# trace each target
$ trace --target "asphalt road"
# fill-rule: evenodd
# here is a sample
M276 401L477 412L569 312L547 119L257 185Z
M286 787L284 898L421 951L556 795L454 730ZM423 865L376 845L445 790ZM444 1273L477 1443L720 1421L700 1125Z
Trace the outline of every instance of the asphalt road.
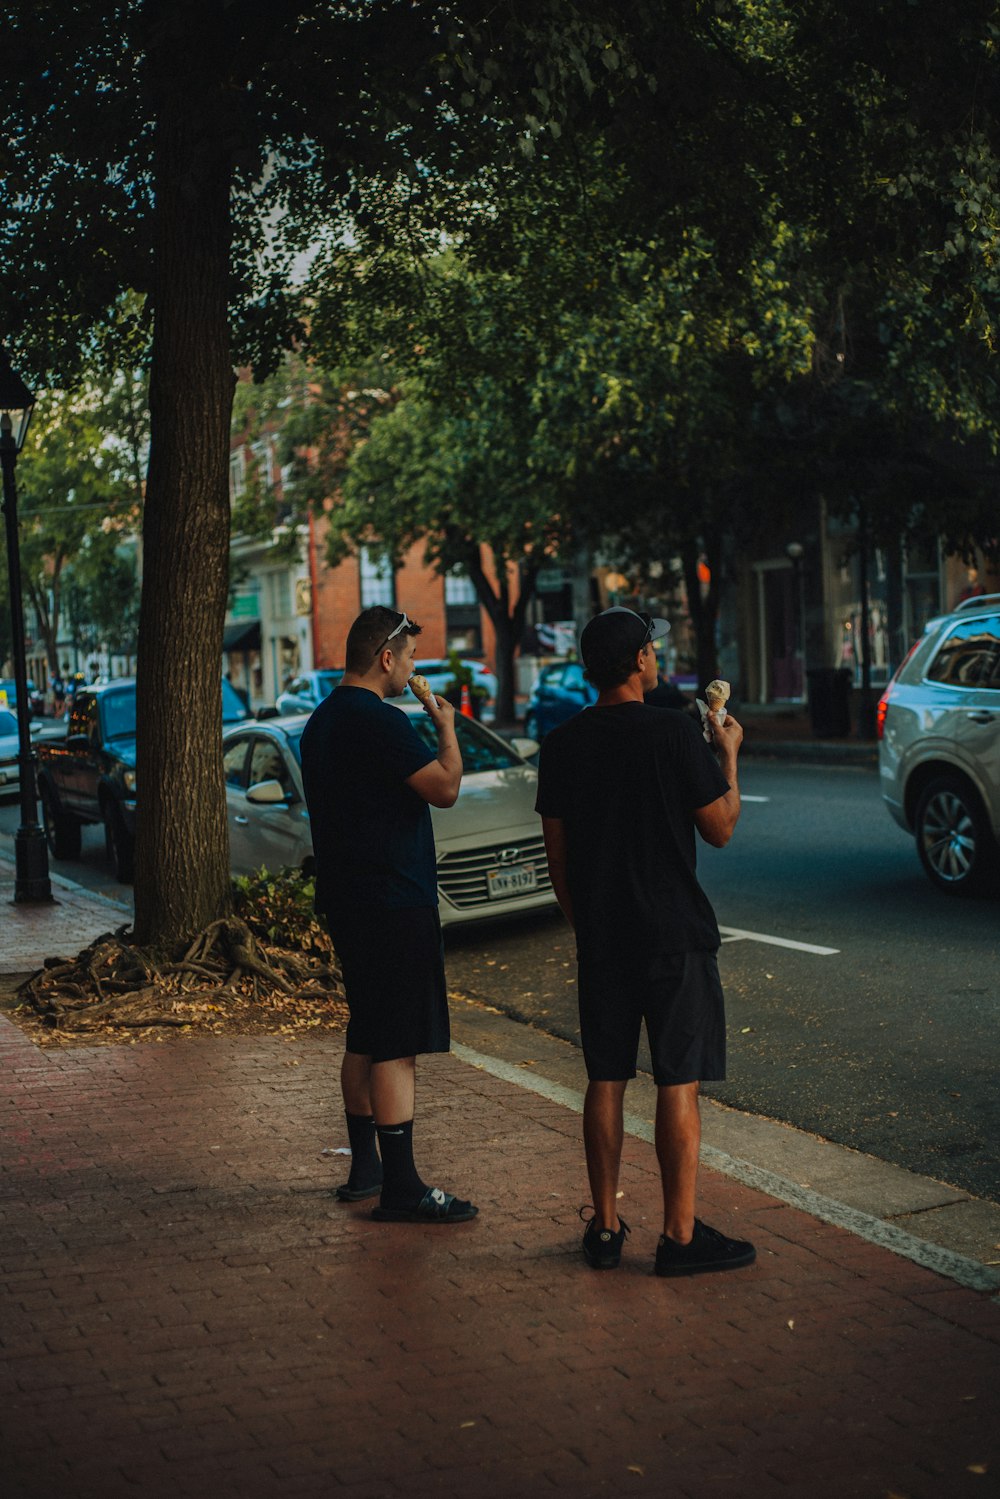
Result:
M753 761L743 766L740 785L748 799L734 839L726 850L701 850L700 873L723 927L838 951L824 955L747 938L725 939L720 955L729 1019L729 1080L705 1091L734 1107L783 1121L986 1197L1000 1201L1000 1113L996 1085L1000 1007L1000 911L996 901L957 901L936 893L922 873L912 842L883 812L876 771ZM448 936L449 985L565 1038L577 1041L573 937L559 917Z
M922 874L912 842L883 811L876 772L753 760L740 771L746 801L741 822L727 850L701 849L700 874L724 928L757 935L725 939L720 956L729 1017L729 1080L705 1090L736 1108L776 1119L1000 1201L1000 1109L996 1086L1000 1000L1000 908L995 900L955 901L937 893ZM551 916L451 930L446 943L449 986L554 1034L578 1042L573 938L558 912ZM113 882L105 860L102 828L85 829L82 860L52 864L54 870L128 904L132 891ZM19 818L16 802L0 806L0 833L13 834ZM762 942L761 936L837 951L825 954Z

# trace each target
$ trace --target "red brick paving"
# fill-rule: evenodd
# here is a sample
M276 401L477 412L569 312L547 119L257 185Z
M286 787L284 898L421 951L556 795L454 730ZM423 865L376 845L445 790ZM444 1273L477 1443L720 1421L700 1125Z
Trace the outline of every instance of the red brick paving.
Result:
M623 1209L634 1230L620 1272L596 1275L581 1264L577 1205L587 1197L576 1115L450 1058L427 1059L421 1069L419 1162L434 1180L476 1197L482 1212L475 1224L450 1229L381 1225L329 1196L346 1163L319 1150L345 1141L336 1089L340 1052L337 1039L176 1039L163 1044L40 1052L0 1018L0 1444L3 1499L255 1496L541 1496L643 1493L690 1499L808 1495L810 1499L947 1499L996 1493L1000 1305L719 1175L703 1174L704 1216L756 1241L760 1260L746 1273L661 1282L650 1273L657 1232L658 1180L650 1146L627 1143Z

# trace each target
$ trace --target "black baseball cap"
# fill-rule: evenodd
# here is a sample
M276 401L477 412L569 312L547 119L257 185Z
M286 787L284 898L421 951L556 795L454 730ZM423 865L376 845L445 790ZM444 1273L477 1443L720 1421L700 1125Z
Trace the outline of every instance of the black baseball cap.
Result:
M603 611L588 622L580 635L580 652L585 666L588 670L617 665L644 648L648 644L667 635L670 629L669 621L621 606L614 606Z

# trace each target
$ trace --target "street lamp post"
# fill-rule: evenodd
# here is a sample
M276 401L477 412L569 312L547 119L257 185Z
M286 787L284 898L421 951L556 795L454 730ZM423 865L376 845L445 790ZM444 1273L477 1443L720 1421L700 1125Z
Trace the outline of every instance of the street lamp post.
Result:
M34 759L30 742L30 712L28 699L24 621L20 568L15 469L17 456L23 446L35 398L12 368L5 350L0 347L0 453L12 630L12 643L18 731L18 760L21 821L15 835L15 903L50 901L52 897L44 832L38 823Z

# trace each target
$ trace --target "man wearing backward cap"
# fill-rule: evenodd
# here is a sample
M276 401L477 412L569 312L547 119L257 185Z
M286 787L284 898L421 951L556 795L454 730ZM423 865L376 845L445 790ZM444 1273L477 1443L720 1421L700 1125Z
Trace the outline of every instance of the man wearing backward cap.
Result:
M656 1252L655 1273L670 1276L737 1268L755 1260L754 1246L711 1229L694 1215L700 1139L699 1085L725 1076L725 1014L716 957L720 938L714 912L696 877L696 834L714 847L726 845L741 813L736 760L744 732L731 715L709 714L710 748L694 718L642 701L658 680L654 642L668 632L668 622L619 606L595 616L581 632L580 650L588 678L600 693L597 702L552 731L542 746L536 807L542 818L550 873L559 902L576 933L581 1034L589 1081L584 1112L584 1140L594 1211L583 1238L584 1259L596 1270L618 1266L628 1226L616 1212L625 1090L636 1069L639 1034L645 1021L658 1094L655 1138L664 1196L663 1233Z

